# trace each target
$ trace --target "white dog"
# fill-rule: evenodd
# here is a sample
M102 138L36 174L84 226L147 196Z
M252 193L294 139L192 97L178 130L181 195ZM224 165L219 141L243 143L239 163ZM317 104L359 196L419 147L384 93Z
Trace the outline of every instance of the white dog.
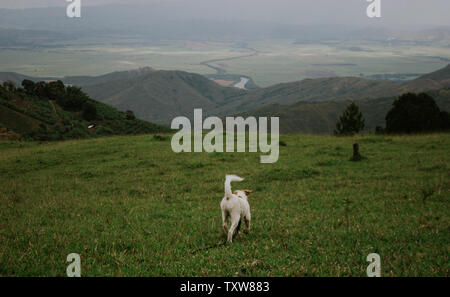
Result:
M232 193L230 183L233 181L243 181L244 179L239 177L235 175L226 175L225 184L225 196L222 200L220 205L222 211L223 227L225 231L228 235L228 241L232 243L232 239L234 231L239 232L241 221L242 218L245 223L245 227L244 232L248 234L250 227L250 222L251 218L250 211L250 207L248 202L247 197L252 191L248 190L239 190ZM228 229L227 222L227 217L230 217L231 225L230 229Z

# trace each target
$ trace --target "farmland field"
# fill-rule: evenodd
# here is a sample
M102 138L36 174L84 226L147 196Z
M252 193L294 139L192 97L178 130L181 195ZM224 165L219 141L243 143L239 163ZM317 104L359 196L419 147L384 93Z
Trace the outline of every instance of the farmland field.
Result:
M342 137L297 135L281 136L280 158L276 164L259 164L259 153L195 153L174 154L170 147L170 136L165 140L149 135L48 143L26 142L0 142L0 276L64 276L67 267L66 256L71 253L80 253L83 276L365 276L367 264L366 257L371 253L381 254L382 276L450 276L450 223L449 219L450 177L450 134L433 134L421 136L374 136ZM231 184L233 189L246 188L254 191L249 198L252 211L252 229L248 235L242 234L229 245L224 243L219 204L223 194L224 175L232 173L245 177L245 182ZM349 162L353 142L358 142L364 159L359 162Z
M134 69L144 66L150 66L156 69L171 70L182 70L202 74L216 74L215 69L201 63L214 60L208 64L224 71L228 74L250 76L259 87L266 87L277 83L294 81L309 78L336 76L352 76L384 74L425 74L444 67L450 62L450 55L448 48L437 46L404 46L384 44L375 42L357 43L346 42L307 44L296 44L293 39L239 42L200 42L174 41L160 42L153 45L140 45L129 40L130 44L117 44L113 46L108 40L96 41L84 40L62 47L57 47L26 49L2 48L0 52L0 70L10 71L32 76L55 77L79 75L99 75L114 71Z

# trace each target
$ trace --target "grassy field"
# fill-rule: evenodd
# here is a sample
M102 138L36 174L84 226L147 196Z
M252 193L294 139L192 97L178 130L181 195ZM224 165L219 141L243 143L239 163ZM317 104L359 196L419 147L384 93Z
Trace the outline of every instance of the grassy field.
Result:
M381 255L382 276L450 276L450 226L449 222L450 174L450 134L435 134L424 136L363 136L354 138L318 136L283 136L279 162L272 164L259 164L259 153L194 153L176 154L171 151L169 139L162 141L151 136L119 137L49 143L0 143L0 276L64 276L67 267L66 258L69 253L81 254L82 276L365 276L367 254L375 252ZM245 182L232 184L233 189L246 188L254 190L249 199L252 209L252 228L249 235L242 234L234 240L232 245L223 245L225 238L221 225L220 201L223 196L224 175L234 173L246 178ZM357 141L362 153L366 160L351 163L352 144Z

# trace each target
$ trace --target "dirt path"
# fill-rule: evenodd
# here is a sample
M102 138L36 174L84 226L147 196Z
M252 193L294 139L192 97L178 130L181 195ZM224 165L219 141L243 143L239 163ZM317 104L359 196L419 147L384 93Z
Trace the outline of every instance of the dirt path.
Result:
M58 114L53 100L49 100L49 102L53 109L59 125L60 127L64 127L64 125L61 118ZM73 124L71 120L70 120L72 127L73 125Z

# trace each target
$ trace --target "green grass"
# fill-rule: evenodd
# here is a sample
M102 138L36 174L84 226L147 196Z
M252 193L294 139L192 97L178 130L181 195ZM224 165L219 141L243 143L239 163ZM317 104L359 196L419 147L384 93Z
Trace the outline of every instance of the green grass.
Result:
M174 154L170 148L170 139L148 136L118 137L49 143L0 143L0 276L64 276L67 267L66 258L69 253L80 253L84 276L365 276L367 254L375 252L381 255L382 276L449 276L450 227L449 223L450 171L450 134L435 134L423 136L367 136L354 138L318 136L283 136L279 162L272 164L259 164L259 153L194 153ZM221 226L220 200L223 196L224 175L234 173L246 178L244 182L231 184L234 189L251 188L252 226L250 234L237 236L232 245L220 245L225 239ZM354 141L359 142L361 154L366 158L360 162L349 162Z

